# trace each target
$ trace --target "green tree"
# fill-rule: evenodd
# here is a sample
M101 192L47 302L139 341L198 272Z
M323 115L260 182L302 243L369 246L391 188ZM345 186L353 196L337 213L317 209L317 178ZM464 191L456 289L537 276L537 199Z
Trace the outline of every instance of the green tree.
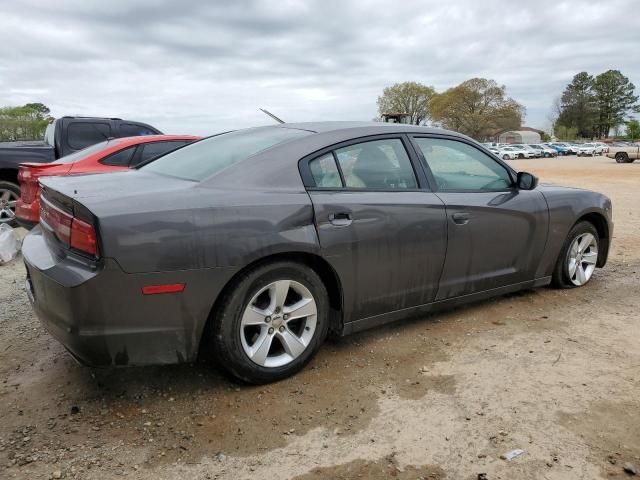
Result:
M489 79L473 78L434 96L431 102L432 120L444 128L460 132L479 140L483 140L501 130L508 129L516 129L520 127L525 110L523 106L506 95L506 88Z
M405 113L411 116L411 124L420 125L430 119L430 112L429 107L430 101L435 93L433 87L414 82L396 83L392 86L384 88L383 94L377 98L378 111L381 117L385 113Z
M626 135L629 140L634 141L640 139L640 123L637 119L632 119L626 122Z
M41 139L48 124L52 119L49 108L41 103L31 103L23 106L15 107L0 107L0 140L24 140Z
M595 77L593 88L595 93L598 111L597 126L597 132L600 137L608 137L610 130L623 124L625 119L630 113L639 112L640 108L638 104L638 96L634 95L635 87L633 83L618 70L609 70Z
M584 138L589 138L593 136L597 115L597 110L596 97L594 91L594 78L586 72L580 72L574 76L572 81L565 89L560 100L560 110L556 122L568 128L573 127L577 129L578 135Z
M574 127L568 127L564 125L557 123L554 132L556 137L561 140L571 141L577 139L578 130Z

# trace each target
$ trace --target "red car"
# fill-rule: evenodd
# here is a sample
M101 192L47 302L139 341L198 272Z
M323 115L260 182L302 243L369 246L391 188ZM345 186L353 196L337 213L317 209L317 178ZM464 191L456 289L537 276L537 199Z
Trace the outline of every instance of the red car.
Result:
M124 170L135 167L143 162L162 155L200 138L196 136L178 135L149 135L132 137L110 139L61 158L51 163L22 163L19 167L18 177L21 187L21 196L16 203L16 217L19 224L26 228L32 228L39 222L40 206L40 187L37 178L47 176L60 176L86 174L97 174Z

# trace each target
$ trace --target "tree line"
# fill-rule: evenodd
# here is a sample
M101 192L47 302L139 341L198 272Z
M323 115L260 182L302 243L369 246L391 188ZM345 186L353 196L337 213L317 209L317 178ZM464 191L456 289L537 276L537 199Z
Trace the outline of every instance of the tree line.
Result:
M581 72L575 75L555 104L552 119L555 134L561 138L608 138L612 131L616 131L622 126L626 125L627 134L636 135L637 120L628 118L634 113L640 112L640 107L633 83L618 70L609 70L596 76L591 75L587 72Z
M506 94L506 87L490 79L473 78L438 94L433 87L415 82L398 83L385 89L377 101L379 116L393 112L408 114L411 123L416 125L431 123L443 128L463 133L478 140L484 140L503 130L520 128L525 112L525 107Z
M0 107L0 141L32 140L43 138L47 126L53 118L50 115L50 109L42 103L30 103L22 106L14 106Z

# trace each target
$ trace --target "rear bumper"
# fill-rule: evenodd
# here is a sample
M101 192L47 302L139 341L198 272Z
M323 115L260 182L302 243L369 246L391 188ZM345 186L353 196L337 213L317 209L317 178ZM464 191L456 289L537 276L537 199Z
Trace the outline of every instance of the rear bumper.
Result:
M174 272L157 272L146 274L126 274L114 260L106 259L97 265L92 265L58 250L53 240L49 239L39 227L25 237L22 250L27 271L26 290L36 314L47 331L62 344L82 363L93 366L166 364L193 361L197 356L201 335L215 299L231 274L225 269L208 269ZM154 295L142 295L142 286L184 282L186 286L182 293Z

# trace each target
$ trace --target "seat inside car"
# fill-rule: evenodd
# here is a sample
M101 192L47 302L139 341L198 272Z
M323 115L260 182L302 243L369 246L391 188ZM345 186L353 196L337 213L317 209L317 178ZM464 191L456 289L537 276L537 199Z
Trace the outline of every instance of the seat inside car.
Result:
M376 145L368 145L364 144L357 157L352 169L350 177L346 182L353 187L380 188L392 188L396 184L398 179L393 174L397 169L390 160L388 156Z

